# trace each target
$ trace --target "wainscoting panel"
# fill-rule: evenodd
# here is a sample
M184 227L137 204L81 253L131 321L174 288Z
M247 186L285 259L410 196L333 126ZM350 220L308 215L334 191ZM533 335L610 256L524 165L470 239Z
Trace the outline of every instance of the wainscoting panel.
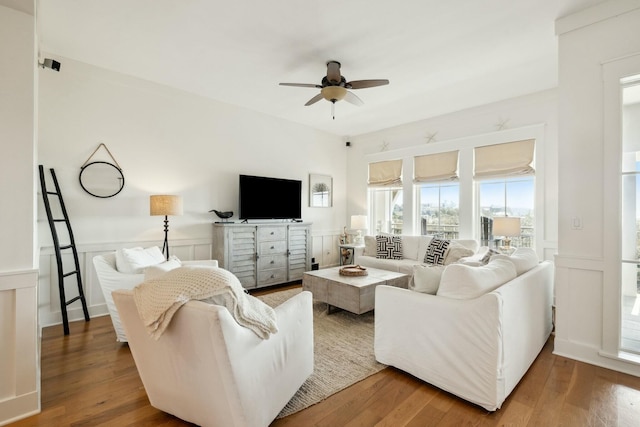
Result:
M93 257L114 251L119 248L130 247L149 247L159 244L156 242L118 242L120 243L86 244L77 246L84 292L90 316L94 317L108 314L103 294L93 264ZM39 263L40 267L40 275L38 281L38 301L39 323L40 328L62 323L58 285L57 263L53 247L41 248ZM212 242L208 239L192 239L188 240L171 240L170 253L182 260L198 260L211 259L212 253ZM81 302L77 301L67 307L69 321L84 320ZM74 277L70 277L65 280L65 291L67 300L77 296L77 284ZM73 270L73 257L71 253L63 254L64 272Z
M111 252L124 247L147 247L159 244L156 242L120 242L116 243L101 243L77 245L78 253L84 292L90 316L94 317L108 314L103 294L92 261L95 256ZM56 259L53 247L46 247L41 249L39 262L40 270L38 281L38 301L39 323L40 328L62 323L59 296ZM313 255L323 268L339 265L338 250L339 232L331 231L312 235L312 243ZM189 240L171 240L170 255L174 255L183 260L197 260L212 259L212 241L208 239L193 239ZM67 307L69 321L80 320L84 319L80 300ZM77 295L77 286L75 278L71 277L65 280L66 300L70 299ZM73 270L73 258L71 253L64 253L63 258L65 266L64 272Z
M556 331L554 341L554 354L563 356L633 375L640 376L640 365L623 360L615 355L607 355L603 344L605 340L605 328L611 325L619 325L619 319L609 319L605 316L604 303L606 289L604 280L605 274L604 260L556 255L555 260L556 269L555 280Z
M38 331L36 323L36 298L37 270L29 271L7 272L0 273L0 343L0 401L0 426L22 417L39 412L39 383L38 379L39 353L37 344L38 340Z

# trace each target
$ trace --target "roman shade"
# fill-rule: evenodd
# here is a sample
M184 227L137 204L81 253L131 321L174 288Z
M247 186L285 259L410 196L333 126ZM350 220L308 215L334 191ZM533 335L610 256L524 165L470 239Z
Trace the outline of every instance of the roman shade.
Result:
M402 159L398 160L394 160L378 162L369 164L369 176L368 183L369 187L387 187L398 186L402 184Z
M454 181L458 179L457 171L458 167L458 150L449 152L426 155L418 156L414 157L414 183L422 183L446 181Z
M474 153L475 160L474 179L478 180L523 175L532 175L536 173L531 165L533 161L535 144L535 140L531 139L501 144L492 145L475 148Z

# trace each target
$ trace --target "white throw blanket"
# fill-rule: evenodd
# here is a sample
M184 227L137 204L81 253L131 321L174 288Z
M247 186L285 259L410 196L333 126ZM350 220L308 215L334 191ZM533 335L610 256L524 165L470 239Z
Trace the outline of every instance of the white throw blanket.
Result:
M139 313L149 334L157 341L167 327L173 316L180 307L191 300L201 300L226 307L239 324L250 329L262 339L268 339L270 333L277 333L276 317L273 309L258 299L246 293L236 276L227 270L220 268L201 266L183 266L170 271L158 277L144 282L133 289L134 299Z

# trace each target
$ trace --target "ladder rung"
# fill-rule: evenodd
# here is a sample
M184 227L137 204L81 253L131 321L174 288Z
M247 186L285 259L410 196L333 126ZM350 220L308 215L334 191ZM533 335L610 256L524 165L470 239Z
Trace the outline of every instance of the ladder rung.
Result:
M58 222L66 222L66 219L54 219L51 221Z
M66 305L69 305L78 300L82 298L79 296L77 296L75 297L70 300L66 302Z
M58 192L54 192L48 191L45 193L52 195L60 196L59 195L59 193Z
M60 246L60 250L69 249L73 247L73 245L69 244L71 245Z
M74 271L63 274L63 277L67 277L72 275L74 274L78 274L78 273L77 269L76 271Z

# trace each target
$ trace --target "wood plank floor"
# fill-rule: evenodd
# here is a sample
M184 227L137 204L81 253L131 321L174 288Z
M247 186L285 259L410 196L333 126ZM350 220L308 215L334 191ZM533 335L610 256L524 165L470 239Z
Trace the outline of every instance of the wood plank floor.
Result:
M550 339L531 368L500 410L490 413L393 368L388 368L354 385L307 409L272 423L273 427L310 426L406 426L411 427L442 426L640 426L640 378L597 367L552 354L553 343ZM9 425L16 427L33 426L185 426L191 425L150 406L127 345L117 343L109 316L93 318L90 322L71 322L71 335L64 337L61 325L43 329L42 348L42 413Z

